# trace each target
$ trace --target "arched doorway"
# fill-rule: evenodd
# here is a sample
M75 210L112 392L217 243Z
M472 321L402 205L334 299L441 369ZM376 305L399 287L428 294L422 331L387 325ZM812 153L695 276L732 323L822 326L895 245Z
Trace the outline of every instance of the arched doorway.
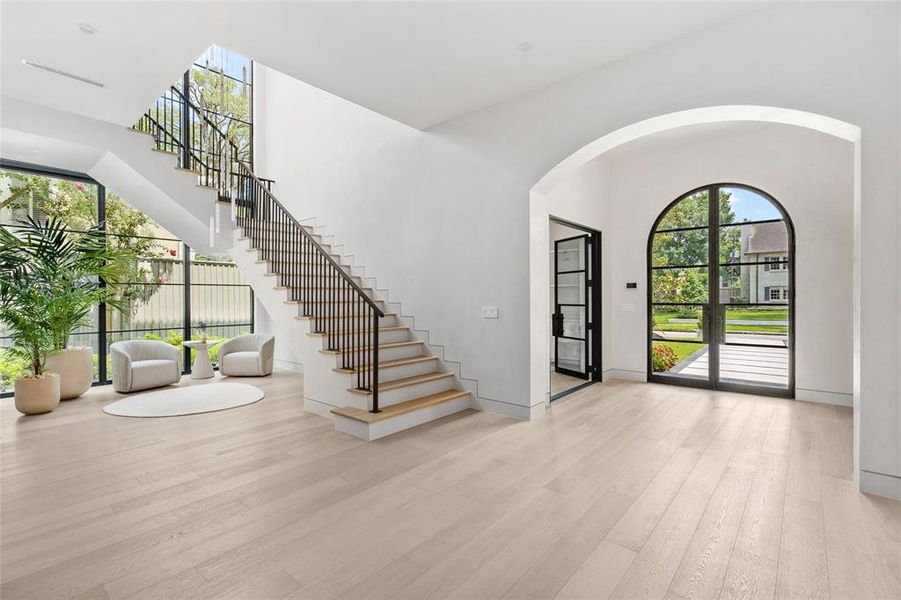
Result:
M794 397L794 232L791 220L780 203L767 193L747 185L720 182L689 191L670 203L658 217L648 237L648 381L789 397Z

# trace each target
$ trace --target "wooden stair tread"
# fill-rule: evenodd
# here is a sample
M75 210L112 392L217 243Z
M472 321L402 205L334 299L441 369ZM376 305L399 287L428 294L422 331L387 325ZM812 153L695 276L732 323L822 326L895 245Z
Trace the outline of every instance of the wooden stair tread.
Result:
M380 370L382 369L389 368L433 360L437 360L437 356L421 356L417 357L412 357L379 362L378 366ZM355 373L357 372L356 368L334 368L332 371L346 373ZM368 363L363 365L364 367L368 367Z
M385 420L427 407L433 406L468 395L470 392L463 390L450 390L424 396L411 400L383 407L379 413L374 413L358 408L347 406L331 410L331 413L369 424Z
M434 371L434 372L401 378L379 383L379 391L382 392L418 384L437 380L454 376L451 372ZM350 392L362 395L371 395L372 392L368 390L362 390L355 388L347 388Z

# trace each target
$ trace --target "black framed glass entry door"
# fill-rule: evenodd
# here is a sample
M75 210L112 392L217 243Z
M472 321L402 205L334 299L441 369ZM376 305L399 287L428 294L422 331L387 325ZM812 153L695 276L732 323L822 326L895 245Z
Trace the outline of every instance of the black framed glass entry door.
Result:
M554 365L556 372L589 380L589 325L590 321L589 278L590 261L589 254L589 234L555 241L554 268L554 297L553 332L555 348Z
M789 397L794 397L794 241L792 223L778 201L760 190L738 184L715 184L689 192L670 204L656 221L648 242L648 381Z

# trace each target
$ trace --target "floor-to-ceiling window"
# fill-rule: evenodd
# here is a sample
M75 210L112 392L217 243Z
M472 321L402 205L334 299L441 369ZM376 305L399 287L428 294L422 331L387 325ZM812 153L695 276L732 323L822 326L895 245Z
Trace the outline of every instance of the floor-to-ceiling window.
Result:
M188 90L183 90L190 99L192 103L203 110L205 115L235 144L238 150L237 158L252 168L253 164L253 64L250 59L227 49L214 45L209 48L193 63L182 84ZM202 149L192 149L199 156L203 156Z
M109 344L126 339L160 339L176 345L197 335L202 327L213 339L226 339L253 330L253 292L229 258L199 254L117 196L86 176L4 161L0 170L0 227L15 229L28 215L39 221L52 217L60 217L73 235L100 222L104 224L108 243L129 250L136 258L128 281L118 286L115 295L124 301L125 311L118 311L104 305L97 306L86 324L72 335L68 345L92 347L95 357L94 379L99 383L109 382ZM9 341L0 329L0 393L6 394L23 368L1 350ZM189 369L190 356L186 351L184 369ZM215 362L215 347L211 353Z
M781 205L765 192L745 185L715 184L691 191L670 204L656 221L648 243L648 379L652 381L788 396L794 395L793 369L794 241L792 224Z

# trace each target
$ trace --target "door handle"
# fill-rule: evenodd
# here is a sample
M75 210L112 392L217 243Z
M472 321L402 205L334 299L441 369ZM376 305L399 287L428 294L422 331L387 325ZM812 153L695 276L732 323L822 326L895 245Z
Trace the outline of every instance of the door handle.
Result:
M563 336L563 314L559 312L552 314L552 335L556 337L557 336Z

